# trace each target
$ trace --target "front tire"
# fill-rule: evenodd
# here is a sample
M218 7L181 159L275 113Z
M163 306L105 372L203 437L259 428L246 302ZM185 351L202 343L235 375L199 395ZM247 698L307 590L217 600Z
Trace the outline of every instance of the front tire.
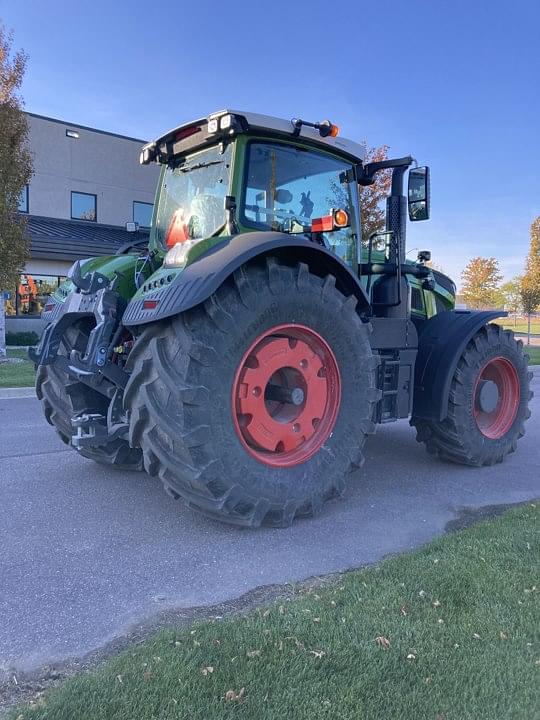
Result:
M502 462L506 455L515 451L518 441L525 433L524 423L530 416L528 404L532 396L529 386L532 375L528 370L527 359L520 341L516 341L512 332L494 324L489 324L476 333L467 345L457 365L451 384L447 416L443 421L435 422L413 417L410 422L417 430L417 441L425 444L428 452L450 462L473 466L487 466Z
M40 365L36 375L36 394L42 405L45 417L49 423L54 427L65 444L70 444L73 433L71 422L73 416L84 413L98 413L106 415L109 401L106 397L84 384L72 379L69 375L53 365ZM131 448L126 440L118 439L99 447L79 449L77 453L98 463L122 470L139 471L143 470L142 454L140 449ZM59 353L66 355L73 349L84 352L87 345L89 330L84 324L78 323L68 328L61 342Z
M203 305L142 330L127 362L132 374L124 394L125 407L130 411L130 444L142 447L147 471L160 477L169 493L209 516L242 526L288 526L296 516L315 514L329 497L343 494L346 475L362 463L362 448L366 435L374 430L373 410L381 392L375 388L378 359L373 356L369 341L369 328L356 313L356 298L346 298L335 286L334 277L321 278L310 273L306 265L284 266L269 258L264 265L244 266Z

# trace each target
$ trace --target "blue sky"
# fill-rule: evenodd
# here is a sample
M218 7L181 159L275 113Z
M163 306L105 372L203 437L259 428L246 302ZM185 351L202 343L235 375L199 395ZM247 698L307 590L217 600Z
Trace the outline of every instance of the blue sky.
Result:
M23 91L27 110L142 138L152 138L173 126L227 106L286 117L329 118L340 126L342 135L374 145L388 143L394 156L410 153L432 169L432 220L409 225L408 248L431 248L434 261L457 280L467 261L475 255L496 256L506 278L521 271L527 251L529 223L540 213L540 143L538 139L540 108L540 3L529 1L502 2L494 0L336 2L277 0L271 3L208 0L144 2L133 1L0 0L0 19L15 33L15 43L30 55Z

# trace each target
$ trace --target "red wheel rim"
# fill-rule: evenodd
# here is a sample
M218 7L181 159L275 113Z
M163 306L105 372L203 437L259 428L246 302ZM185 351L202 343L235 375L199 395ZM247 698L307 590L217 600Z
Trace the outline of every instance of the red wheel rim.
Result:
M520 399L520 385L518 375L512 362L504 357L495 357L487 362L481 369L475 384L473 396L473 408L475 420L480 431L484 436L490 439L498 439L504 436L512 426L518 411ZM491 392L491 397L486 403L482 398L483 389L487 390L486 395ZM496 388L497 396L492 395Z
M232 408L234 427L242 444L248 453L262 463L272 467L291 467L305 462L319 450L330 435L334 427L341 401L341 384L337 362L329 345L320 335L305 326L288 324L274 327L259 336L250 346L240 361L233 383Z

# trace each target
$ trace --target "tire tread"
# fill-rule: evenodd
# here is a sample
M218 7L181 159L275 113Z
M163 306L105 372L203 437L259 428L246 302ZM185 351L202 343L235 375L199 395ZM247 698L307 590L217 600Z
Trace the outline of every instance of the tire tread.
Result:
M429 453L449 462L477 467L488 466L502 462L505 456L515 451L518 439L524 435L525 431L524 423L530 414L527 404L533 393L528 389L531 376L527 368L527 356L523 353L522 344L514 338L513 332L491 323L480 329L468 343L456 367L450 389L447 418L439 422L413 417L409 421L416 431L416 440L424 444ZM467 391L474 368L498 348L504 348L514 359L518 373L522 379L522 397L517 417L512 427L503 439L495 441L483 438L479 441L466 430L469 410L469 401Z
M290 525L295 517L318 513L328 496L344 494L344 481L338 480L326 495L316 494L304 500L285 498L280 503L265 497L252 497L245 488L229 480L220 457L215 455L209 426L205 420L211 392L200 379L205 366L219 367L219 353L206 341L208 334L200 331L211 326L217 336L228 332L234 319L231 308L247 307L262 290L278 296L286 287L302 294L312 287L322 299L341 302L341 312L354 327L367 338L370 328L368 323L363 323L356 312L357 298L345 297L335 287L335 278L314 276L303 262L291 268L269 257L263 266L243 267L205 303L164 323L158 323L142 330L127 363L131 373L124 395L124 403L131 415L130 444L142 447L147 473L158 474L170 496L183 498L187 505L212 518L239 526L256 527L262 524L281 527ZM367 385L368 416L361 423L360 448L367 434L374 432L373 413L381 394L375 385L378 359L370 357L363 372ZM355 470L363 459L359 448L350 448L349 470ZM181 404L182 412L176 410L169 398L172 391Z

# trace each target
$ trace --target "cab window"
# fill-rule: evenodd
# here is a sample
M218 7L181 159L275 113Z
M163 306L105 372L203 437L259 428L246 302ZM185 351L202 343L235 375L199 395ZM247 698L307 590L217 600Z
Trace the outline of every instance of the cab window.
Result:
M243 225L252 228L290 233L311 233L311 225L314 219L325 217L333 210L340 208L346 210L351 220L349 227L322 233L323 243L345 261L352 264L357 262L356 238L359 231L359 223L357 215L357 184L344 182L344 174L352 165L337 158L295 146L261 142L250 142L247 151L246 175L240 211L240 218Z
M418 287L414 285L411 285L411 312L419 314L425 314L424 301L422 290Z
M171 163L164 171L160 193L154 237L161 246L171 247L176 243L210 237L218 232L226 223L224 201L229 185L231 157L231 144L222 151L218 146L203 150Z

